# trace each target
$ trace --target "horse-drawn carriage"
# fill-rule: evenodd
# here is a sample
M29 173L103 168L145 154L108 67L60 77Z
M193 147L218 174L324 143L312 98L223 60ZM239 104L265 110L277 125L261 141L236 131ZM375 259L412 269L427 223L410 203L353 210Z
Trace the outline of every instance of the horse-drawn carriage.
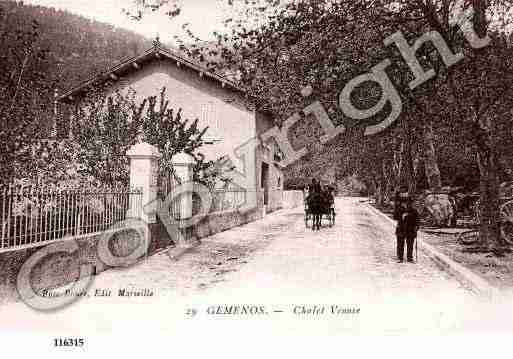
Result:
M336 217L334 202L333 189L329 188L328 189L319 191L311 191L306 190L303 194L305 214L305 226L309 228L308 222L312 220L312 230L319 230L322 224L322 219L326 218L330 227L332 227L335 223L335 215Z

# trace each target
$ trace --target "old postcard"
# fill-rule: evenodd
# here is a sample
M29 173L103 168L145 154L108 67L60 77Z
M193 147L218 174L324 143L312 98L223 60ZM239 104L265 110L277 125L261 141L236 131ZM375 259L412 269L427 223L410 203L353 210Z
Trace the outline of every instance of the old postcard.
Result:
M150 355L147 347L164 349L186 343L191 349L204 349L207 356L223 340L251 339L258 351L276 338L345 338L356 354L368 349L372 355L426 355L436 344L404 348L402 341L414 334L443 340L456 335L462 340L444 343L459 348L450 355L479 356L488 336L505 344L513 331L513 198L512 43L513 1L424 0L420 1L386 0L28 0L23 2L0 0L1 69L0 288L0 340L17 348L11 353L112 353L116 355ZM224 356L253 355L226 349Z

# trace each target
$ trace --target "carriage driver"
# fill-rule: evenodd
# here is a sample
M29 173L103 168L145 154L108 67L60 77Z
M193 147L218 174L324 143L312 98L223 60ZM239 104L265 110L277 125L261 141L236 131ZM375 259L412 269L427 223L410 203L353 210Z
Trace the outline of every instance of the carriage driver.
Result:
M326 193L327 198L330 206L330 208L334 208L334 194L335 188L331 186L327 186Z
M319 182L314 178L312 178L312 182L310 188L310 193L314 192L319 193L321 193L321 186L320 182Z

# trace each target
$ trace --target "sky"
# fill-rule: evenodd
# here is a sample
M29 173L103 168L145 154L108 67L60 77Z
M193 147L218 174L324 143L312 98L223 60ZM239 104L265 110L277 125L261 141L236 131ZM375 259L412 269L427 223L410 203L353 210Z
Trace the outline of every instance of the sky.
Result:
M212 31L222 29L222 20L226 17L227 11L226 0L177 0L182 6L182 11L179 16L171 20L160 11L146 14L140 22L130 19L122 12L122 8L129 8L135 0L24 0L25 3L61 9L103 22L105 22L137 32L150 38L155 38L157 33L163 43L174 43L173 35L183 36L182 24L189 23L192 30L203 40L213 40Z

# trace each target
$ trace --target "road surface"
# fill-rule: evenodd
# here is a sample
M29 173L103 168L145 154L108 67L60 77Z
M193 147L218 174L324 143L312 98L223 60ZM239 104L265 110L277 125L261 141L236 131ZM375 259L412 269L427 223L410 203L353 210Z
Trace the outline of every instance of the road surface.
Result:
M340 333L363 334L393 334L409 332L438 333L480 330L511 330L512 301L492 302L479 298L438 267L424 253L419 253L418 263L396 263L394 229L392 225L377 214L361 198L338 198L336 202L336 225L330 228L326 221L320 232L305 228L302 208L281 211L268 215L265 219L203 239L201 246L176 261L170 260L166 253L160 253L131 268L111 270L97 276L89 292L91 296L61 310L50 313L41 313L28 308L22 302L0 307L1 329L78 332L111 332L156 331L176 334L229 331L242 333L246 331L330 334ZM116 295L121 288L146 289L155 293L152 297L126 298ZM108 289L115 293L110 297L95 297L95 289Z

